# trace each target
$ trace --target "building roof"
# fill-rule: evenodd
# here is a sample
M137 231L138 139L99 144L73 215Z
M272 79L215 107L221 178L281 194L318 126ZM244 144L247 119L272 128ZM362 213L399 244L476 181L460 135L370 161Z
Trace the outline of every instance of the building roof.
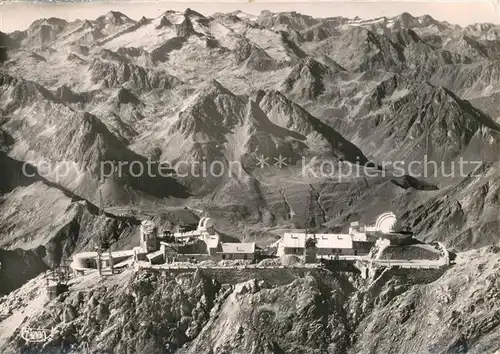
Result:
M352 237L348 234L315 234L295 233L285 233L282 240L283 246L287 248L305 248L306 239L312 238L316 238L316 247L324 249L352 249L353 247Z
M366 233L367 232L360 232L355 229L352 229L352 227L349 231L353 241L366 242L368 241L368 237Z
M240 253L241 254L251 254L255 253L255 243L221 243L222 252L220 253L236 254Z
M171 235L175 237L176 238L180 238L178 239L186 238L190 238L195 237L193 238L199 237L202 235L200 231L196 230L193 231L181 232L176 232Z
M321 248L338 248L349 249L353 248L352 237L348 234L315 234L317 242L316 247Z

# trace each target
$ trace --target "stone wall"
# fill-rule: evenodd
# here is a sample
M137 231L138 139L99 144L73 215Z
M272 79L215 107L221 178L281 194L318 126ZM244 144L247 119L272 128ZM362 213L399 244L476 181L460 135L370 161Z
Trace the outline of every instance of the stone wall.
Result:
M205 275L216 280L222 284L235 284L254 279L258 281L263 281L270 285L285 285L294 281L295 279L304 277L308 274L312 274L316 275L321 272L326 272L326 270L311 268L293 268L265 268L221 269L213 268L201 270L201 274Z
M309 274L319 276L330 274L332 273L326 269L309 267L284 267L264 268L250 267L246 268L242 267L235 267L231 268L227 267L215 268L194 267L190 268L142 268L141 271L168 272L175 275L185 273L195 273L198 269L200 274L215 280L222 284L232 284L232 285L254 279L258 281L263 281L270 285L286 285L298 278L302 278Z

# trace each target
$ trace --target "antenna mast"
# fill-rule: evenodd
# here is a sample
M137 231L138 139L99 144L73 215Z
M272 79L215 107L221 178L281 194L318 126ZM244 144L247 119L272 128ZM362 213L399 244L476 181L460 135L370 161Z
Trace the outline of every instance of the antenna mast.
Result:
M100 202L99 209L100 209L99 214L101 217L104 213L104 205L102 193L100 189L99 190L99 204Z
M313 189L312 185L309 185L309 193L307 203L307 208L306 229L306 234L309 232L311 227L314 228L316 225L315 214L313 210L313 204L312 200L313 196Z

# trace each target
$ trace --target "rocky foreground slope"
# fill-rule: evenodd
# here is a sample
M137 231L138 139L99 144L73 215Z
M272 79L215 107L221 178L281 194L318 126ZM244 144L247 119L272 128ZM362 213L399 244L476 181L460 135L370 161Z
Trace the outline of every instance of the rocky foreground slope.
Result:
M492 353L498 349L500 317L500 284L497 276L500 264L499 248L491 247L458 255L457 264L447 270L379 270L366 279L350 272L276 270L268 275L256 274L255 279L242 282L237 275L200 272L182 274L152 273L127 271L119 275L100 278L95 273L75 280L69 291L47 304L43 288L44 280L40 276L0 300L0 333L2 353L42 349L39 345L25 343L20 336L21 326L50 330L53 336L43 345L45 353L104 352L193 353L384 353Z

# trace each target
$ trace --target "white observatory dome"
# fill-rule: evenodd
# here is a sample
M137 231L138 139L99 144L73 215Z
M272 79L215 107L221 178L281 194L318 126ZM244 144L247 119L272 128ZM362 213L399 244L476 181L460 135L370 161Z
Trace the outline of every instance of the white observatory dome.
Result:
M400 229L400 224L394 213L390 212L386 212L378 216L375 226L376 226L377 230L383 233L391 233L398 232Z
M144 233L149 234L153 233L156 226L154 222L150 220L145 220L141 222L141 231Z
M206 217L202 217L199 222L198 226L198 230L206 230L210 228L215 226L215 222L213 219Z

